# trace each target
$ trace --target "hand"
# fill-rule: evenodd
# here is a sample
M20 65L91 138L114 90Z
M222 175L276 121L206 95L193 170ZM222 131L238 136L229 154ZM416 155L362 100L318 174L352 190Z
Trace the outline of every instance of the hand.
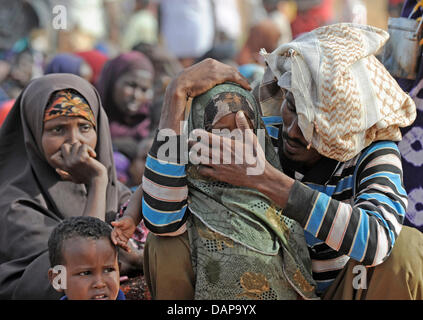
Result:
M212 59L208 58L186 69L180 73L178 77L172 80L166 90L159 127L159 129L169 128L173 130L178 134L180 133L180 121L184 121L184 114L187 101L189 98L193 98L204 93L217 85L228 81L236 83L240 85L247 90L251 90L249 83L235 68Z
M239 131L239 135L235 140L228 137L219 136L200 129L193 130L193 135L202 138L199 142L192 140L189 141L191 162L200 163L198 171L201 175L229 183L233 185L255 188L263 181L262 176L267 168L272 166L266 161L265 154L258 141L257 137L250 128L244 113L241 111L236 114L236 120ZM198 155L195 151L208 149L208 153ZM213 160L213 155L213 154L221 157ZM220 139L220 143L212 142ZM230 164L226 164L230 158Z
M95 159L96 155L95 151L90 146L77 142L73 144L66 143L62 145L60 150L53 155L51 159L56 168L56 172L60 175L63 180L71 181L78 184L83 183L91 186L95 181L99 181L107 183L107 171L104 165Z
M120 220L111 222L111 223L114 228L111 234L111 239L114 244L118 245L128 252L131 252L131 248L128 244L129 239L131 238L134 233L136 229L136 225L132 218L123 216Z

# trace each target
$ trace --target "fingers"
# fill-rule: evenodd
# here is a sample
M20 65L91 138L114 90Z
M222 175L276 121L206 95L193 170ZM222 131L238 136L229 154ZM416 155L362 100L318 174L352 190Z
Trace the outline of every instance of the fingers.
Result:
M128 238L122 233L120 229L115 227L112 231L111 235L111 239L114 244L119 246L123 248L125 251L130 252L132 251L128 245L129 238ZM112 224L113 226L113 221Z
M62 179L62 180L69 181L73 181L72 176L67 172L58 168L56 168L56 172L59 174Z
M248 121L243 111L238 111L236 114L236 123L238 128L243 131L247 129L251 129Z

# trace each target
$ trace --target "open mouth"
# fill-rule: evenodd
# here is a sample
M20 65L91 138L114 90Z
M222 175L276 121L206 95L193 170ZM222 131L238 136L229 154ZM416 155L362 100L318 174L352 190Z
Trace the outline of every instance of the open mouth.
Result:
M108 298L108 296L104 294L99 294L101 295L96 295L91 298L93 300L107 300Z

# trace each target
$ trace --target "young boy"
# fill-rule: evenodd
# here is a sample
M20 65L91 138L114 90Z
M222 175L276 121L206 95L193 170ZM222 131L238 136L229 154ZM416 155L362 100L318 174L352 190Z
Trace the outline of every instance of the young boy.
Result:
M49 255L51 267L48 272L49 281L57 291L66 293L60 300L126 300L123 292L119 290L120 278L118 260L118 251L116 246L111 242L110 238L112 229L108 224L97 218L85 216L80 216L66 219L59 224L53 231L48 241Z

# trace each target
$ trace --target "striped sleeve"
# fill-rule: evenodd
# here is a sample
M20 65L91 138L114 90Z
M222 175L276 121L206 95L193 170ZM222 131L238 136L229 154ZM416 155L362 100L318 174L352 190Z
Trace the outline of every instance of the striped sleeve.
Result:
M299 222L308 233L326 243L329 247L366 265L373 266L380 264L388 257L401 230L405 215L408 199L402 180L402 169L399 151L395 143L382 141L374 143L363 152L357 163L354 175L355 182L354 186L353 197L350 203L341 202L318 190L314 190L296 180L290 194L284 213Z
M157 158L158 150L163 143L156 138L146 160L145 170L142 182L143 193L142 202L142 209L145 225L152 233L163 235L176 235L182 233L185 229L185 224L187 216L187 204L188 190L185 169L185 165L179 157L175 157L173 161L162 161Z

